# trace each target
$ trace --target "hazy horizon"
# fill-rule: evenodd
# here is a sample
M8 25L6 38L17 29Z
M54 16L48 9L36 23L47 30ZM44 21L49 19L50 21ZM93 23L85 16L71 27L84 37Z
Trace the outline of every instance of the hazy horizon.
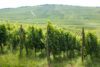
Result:
M46 4L55 4L66 5L79 6L92 7L100 7L100 0L74 0L76 1L68 0L3 0L1 1L0 2L0 9L5 8L13 8L25 6L34 6Z

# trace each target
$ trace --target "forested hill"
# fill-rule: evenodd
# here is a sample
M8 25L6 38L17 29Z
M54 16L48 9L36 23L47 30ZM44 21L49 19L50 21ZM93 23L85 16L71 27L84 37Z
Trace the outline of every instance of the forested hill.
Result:
M84 7L74 6L62 5L58 5L50 4L52 5L44 4L46 5L31 6L27 6L15 8L10 8L0 9L0 19L1 21L4 20L16 21L21 22L38 22L40 23L48 21L46 20L52 20L50 21L61 23L61 22L64 23L70 23L74 24L77 23L75 24L86 22L99 23L100 21L100 7Z

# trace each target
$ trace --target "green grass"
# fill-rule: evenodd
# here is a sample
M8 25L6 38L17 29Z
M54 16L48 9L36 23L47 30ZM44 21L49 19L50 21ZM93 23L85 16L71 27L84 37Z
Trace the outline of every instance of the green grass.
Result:
M20 58L19 55L18 51L16 54L14 54L10 52L10 53L2 55L0 55L0 67L44 67L46 66L47 62L46 63L46 58L44 58L34 57L34 54L33 57L29 57L24 56ZM45 65L45 66L44 66L44 65Z
M25 54L25 50L23 50L23 56L21 57L19 57L19 51L17 51L14 53L13 53L10 51L7 52L7 53L0 55L0 67L49 67L47 65L47 61L46 57L38 56L38 53L36 57L34 54L34 51L32 51L32 54L30 56L26 57ZM78 57L74 59L70 60L69 59L65 57L66 58L60 58L57 60L52 60L51 63L51 67L100 67L100 59L99 58L95 59L92 61L91 60L89 56L88 56L84 62L85 63L82 63L81 58L82 57Z

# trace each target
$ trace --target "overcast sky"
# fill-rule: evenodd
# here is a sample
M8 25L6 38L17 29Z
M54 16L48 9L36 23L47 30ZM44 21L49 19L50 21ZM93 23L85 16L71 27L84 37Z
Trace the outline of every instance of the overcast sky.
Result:
M73 5L86 6L99 6L100 8L100 0L0 0L0 8L9 8L14 7L27 6L31 6L45 4L60 4L69 5Z

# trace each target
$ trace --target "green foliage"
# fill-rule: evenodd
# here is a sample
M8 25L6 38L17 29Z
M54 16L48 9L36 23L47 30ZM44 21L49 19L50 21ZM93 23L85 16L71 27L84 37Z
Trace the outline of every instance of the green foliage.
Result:
M59 60L65 59L67 58L71 60L80 56L81 54L81 46L82 42L81 39L81 35L79 36L71 31L69 29L69 31L64 29L58 28L60 27L55 26L49 22L47 26L46 30L45 30L40 27L39 28L34 25L35 26L31 25L24 25L20 27L18 26L20 25L0 25L0 40L1 52L3 47L6 53L6 49L8 53L10 50L14 51L16 51L17 55L18 55L20 51L20 54L24 56L24 55L27 56L28 59L33 57L35 54L35 57L39 57L43 55L45 55L47 58L46 51L48 51L50 55L50 59L56 60L60 59ZM98 56L99 58L100 56L99 54L100 50L100 45L97 44L99 44L96 35L92 34L93 33L88 33L85 38L86 43L85 44L85 50L84 50L86 55L89 55L90 55L91 59ZM12 48L8 49L5 48L9 46L12 46L10 47ZM7 45L4 47L5 42ZM79 35L81 33L80 31ZM48 49L48 50L45 49L49 48ZM35 52L35 53L33 52L34 50ZM87 58L89 56L85 57ZM17 52L18 50L18 54Z
M35 53L37 49L39 52L41 49L41 52L43 48L44 50L45 46L43 41L44 39L43 40L44 37L42 29L39 28L39 29L36 28L32 26L33 27L29 27L29 31L27 37L28 38L27 41L27 45L26 46L30 49L35 49ZM28 45L29 45L29 46L28 47Z
M6 44L7 36L7 31L5 25L0 25L0 41L1 53L3 53L3 46L7 45Z
M79 47L80 45L77 40L76 37L71 34L67 32L64 32L63 30L55 28L50 22L47 27L47 39L49 51L53 54L53 55L55 59L56 55L59 55L60 56L63 51L64 55L63 53L64 56L66 52L68 54L66 55L70 58L74 58L75 54L76 53L81 49ZM76 49L76 52L75 51Z
M5 43L7 38L7 33L5 25L0 25L0 44Z
M85 45L87 54L89 54L91 56L97 56L98 54L98 43L96 35L92 34L93 33L88 33L86 37L86 47Z
M12 49L13 51L17 49L19 42L20 38L19 40L19 37L17 33L19 32L15 31L12 33L11 39Z

